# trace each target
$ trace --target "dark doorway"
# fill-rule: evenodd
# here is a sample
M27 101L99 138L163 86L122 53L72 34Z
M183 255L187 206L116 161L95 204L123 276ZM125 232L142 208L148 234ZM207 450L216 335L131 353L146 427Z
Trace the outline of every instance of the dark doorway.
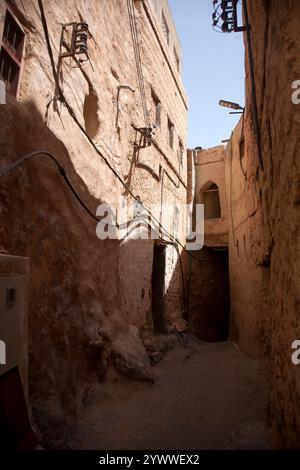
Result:
M196 255L200 262L193 260L190 275L189 300L189 329L202 340L210 342L219 341L224 341L228 339L229 331L230 303L229 269L228 262L228 250L224 248L204 248L200 251Z
M165 246L161 244L154 244L153 258L152 281L152 310L153 328L154 332L160 334L166 331L165 325L164 310L164 283L165 273L166 257Z

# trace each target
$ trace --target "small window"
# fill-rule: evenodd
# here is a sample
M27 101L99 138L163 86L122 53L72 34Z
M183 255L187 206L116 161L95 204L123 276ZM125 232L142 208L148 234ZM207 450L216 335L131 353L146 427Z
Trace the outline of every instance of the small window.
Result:
M3 35L0 56L0 78L5 82L6 86L7 92L17 97L18 90L21 66L24 45L25 35L18 23L11 13L7 10L5 18Z
M221 211L219 195L219 191L218 187L215 183L211 183L208 187L208 188L204 190L203 196L204 208L204 217L206 220L209 219L216 219L221 218Z
M168 117L168 134L169 145L173 150L174 140L174 126L170 119Z
M179 139L179 144L178 153L180 165L184 164L183 163L184 148L183 143L181 139Z
M162 11L162 27L163 33L166 39L168 46L169 44L169 28L164 14Z
M9 287L6 291L6 303L7 307L10 307L14 305L16 301L16 292L15 288Z
M153 105L153 119L156 126L157 127L159 127L161 123L161 103L154 91L155 90L151 89L151 94Z
M175 47L173 49L174 56L174 60L177 71L179 72L180 68L180 63L178 54Z

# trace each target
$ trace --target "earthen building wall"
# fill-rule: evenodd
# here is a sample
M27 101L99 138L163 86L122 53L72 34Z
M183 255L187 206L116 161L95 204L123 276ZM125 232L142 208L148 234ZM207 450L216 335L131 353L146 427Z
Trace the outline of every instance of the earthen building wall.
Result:
M299 409L300 369L292 363L292 342L300 337L299 306L300 267L299 208L299 190L300 106L292 103L292 82L299 79L300 67L300 46L299 39L300 3L296 0L282 2L278 0L268 1L254 0L248 3L250 18L258 112L258 122L261 133L261 149L263 168L260 168L253 114L253 105L247 43L246 48L246 108L243 144L241 121L235 130L226 152L226 173L228 204L232 206L233 226L229 231L233 336L247 353L264 353L271 359L272 387L270 407L270 416L273 424L279 430L284 447L299 447Z
M52 161L45 156L36 156L1 178L0 194L1 212L0 248L2 252L30 258L29 307L29 390L32 403L44 413L45 409L58 420L65 414L74 414L94 380L103 375L102 366L93 364L88 356L89 345L97 345L99 355L103 346L131 325L151 327L151 278L154 241L128 239L124 241L114 240L99 240L96 236L96 223L77 202ZM159 20L149 0L134 1L132 5L136 17L147 106L151 125L155 120L154 95L160 102L160 121L156 129L155 143L134 155L136 132L132 126L145 127L134 52L126 0L81 0L57 1L43 1L55 64L57 65L63 23L86 21L90 29L89 50L90 61L83 65L87 78L70 58L64 59L59 75L60 86L77 119L97 148L134 194L139 196L144 206L151 209L151 204L184 204L186 200L186 166L187 102L180 75L173 58L173 51L166 41ZM0 3L0 34L1 38L7 4L23 28L26 38L18 99L7 95L7 105L0 106L0 145L1 169L5 168L24 155L41 150L50 152L64 168L71 183L82 200L94 215L100 202L116 207L121 196L133 203L124 187L73 120L65 105L58 98L37 1L14 0ZM165 288L167 325L171 328L182 316L182 283L177 250L169 244L167 251ZM174 214L164 211L157 214L162 225L173 235ZM180 219L178 237L182 244L185 240L184 219ZM168 130L168 120L174 127L173 149L171 148ZM122 89L118 93L118 85L128 85L136 90Z

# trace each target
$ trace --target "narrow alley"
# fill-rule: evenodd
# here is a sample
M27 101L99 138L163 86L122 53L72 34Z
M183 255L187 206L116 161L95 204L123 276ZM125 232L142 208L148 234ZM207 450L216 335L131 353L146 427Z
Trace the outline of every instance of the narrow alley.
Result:
M293 455L288 451L300 448L300 0L0 0L0 451L28 451L35 459L55 455L101 457L106 453L157 451L225 450L237 460L244 450L270 455Z
M186 336L185 339L177 340L159 364L154 367L155 382L152 384L130 381L111 371L105 384L95 391L90 404L85 406L76 432L68 444L75 449L150 449L270 449L272 445L272 436L267 424L267 411L269 387L269 369L267 361L251 358L239 351L236 345L229 342L209 343L202 342L193 337Z

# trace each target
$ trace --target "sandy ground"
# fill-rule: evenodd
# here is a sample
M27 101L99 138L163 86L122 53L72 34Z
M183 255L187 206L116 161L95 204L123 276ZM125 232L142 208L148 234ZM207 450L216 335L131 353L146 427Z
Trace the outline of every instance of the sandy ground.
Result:
M156 380L155 384L148 384L122 378L111 371L107 381L100 386L90 404L86 406L74 436L72 447L82 449L147 449L151 450L168 449L269 449L269 431L266 424L269 386L267 365L264 361L250 358L238 350L234 344L228 342L208 344L190 340L188 345L177 347L169 351L166 356L154 369Z

